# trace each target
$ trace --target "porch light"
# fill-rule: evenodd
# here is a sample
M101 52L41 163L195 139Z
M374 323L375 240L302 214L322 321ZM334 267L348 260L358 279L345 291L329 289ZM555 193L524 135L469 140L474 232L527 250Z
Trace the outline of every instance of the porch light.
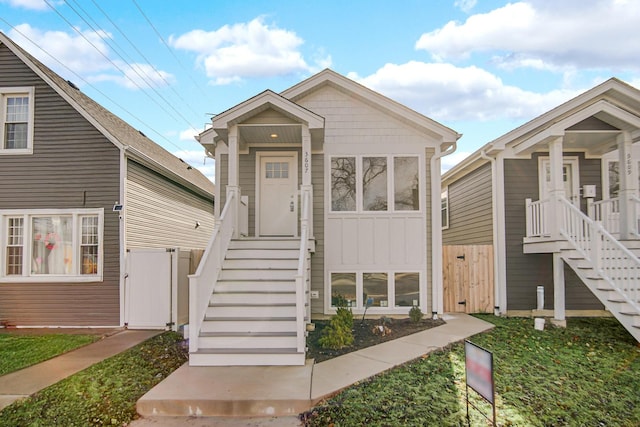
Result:
M278 134L274 133L273 133L269 135L271 136L270 137L274 139L278 137Z

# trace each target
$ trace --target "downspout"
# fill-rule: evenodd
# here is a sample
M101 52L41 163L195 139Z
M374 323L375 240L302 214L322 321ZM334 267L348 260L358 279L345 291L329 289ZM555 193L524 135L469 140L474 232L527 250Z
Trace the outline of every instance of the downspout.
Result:
M480 153L481 158L490 162L491 168L492 202L492 228L493 250L494 287L494 315L499 316L500 314L500 295L499 276L498 272L499 266L499 257L497 251L499 245L498 226L499 226L497 214L497 182L496 159L487 155L484 149Z
M441 158L454 152L457 148L457 141L462 135L458 133L456 141L454 141L442 152L442 144L439 148L437 153L430 158L431 176L434 177L433 170L438 171L437 178L433 180L432 185L431 213L432 241L431 247L432 265L432 316L435 320L443 312L442 294L443 278L442 253L442 232L441 213L439 207L441 202L440 198L441 192L441 164L440 162ZM440 248L437 251L433 248Z

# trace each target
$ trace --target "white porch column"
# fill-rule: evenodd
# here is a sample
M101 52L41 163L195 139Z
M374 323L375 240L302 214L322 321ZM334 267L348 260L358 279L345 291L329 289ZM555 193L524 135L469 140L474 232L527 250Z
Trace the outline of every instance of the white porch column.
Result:
M619 192L620 214L620 240L630 239L636 230L634 207L634 203L632 199L638 192L638 180L637 171L635 167L632 152L632 138L630 132L626 131L618 136L617 142L619 157L619 167L620 187Z
M302 177L301 196L308 192L310 205L309 203L308 221L309 233L312 238L314 236L313 223L313 206L312 171L311 136L308 125L303 125L302 128Z
M566 327L565 308L565 287L564 266L564 262L560 256L560 253L553 253L553 271L554 293L554 317L551 322L557 326Z
M563 168L563 137L559 136L549 143L550 169L550 184L549 193L551 210L548 217L551 235L555 239L559 239L560 219L558 215L560 211L560 200L564 195Z
M239 238L239 211L240 201L239 172L239 164L238 129L237 125L233 125L229 128L228 135L228 145L229 149L228 160L228 184L226 189L227 201L233 193L235 206L234 210L233 227L233 238Z

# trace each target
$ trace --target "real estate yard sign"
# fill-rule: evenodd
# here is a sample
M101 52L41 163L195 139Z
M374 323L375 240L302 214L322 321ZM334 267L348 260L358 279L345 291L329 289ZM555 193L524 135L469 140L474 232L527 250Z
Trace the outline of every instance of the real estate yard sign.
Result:
M469 401L468 391L469 387L475 391L492 405L493 411L493 418L492 422L495 427L496 423L496 415L493 372L493 354L490 352L474 344L465 339L465 358L467 399L467 418L469 418L469 403L476 409L481 411Z

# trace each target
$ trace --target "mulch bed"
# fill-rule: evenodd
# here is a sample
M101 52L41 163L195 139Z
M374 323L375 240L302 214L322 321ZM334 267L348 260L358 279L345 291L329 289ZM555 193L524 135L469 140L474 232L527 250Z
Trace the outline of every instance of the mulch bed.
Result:
M354 337L354 344L350 346L335 350L321 348L318 341L322 334L323 329L329 324L329 320L316 320L312 322L315 324L315 331L310 332L307 341L308 352L306 357L315 359L316 363L320 362L346 354L355 351L418 332L445 324L443 320L422 319L420 322L413 322L410 318L398 319L388 319L384 322L390 331L383 336L380 332L373 332L378 326L384 324L380 319L361 319L355 318L353 327Z

